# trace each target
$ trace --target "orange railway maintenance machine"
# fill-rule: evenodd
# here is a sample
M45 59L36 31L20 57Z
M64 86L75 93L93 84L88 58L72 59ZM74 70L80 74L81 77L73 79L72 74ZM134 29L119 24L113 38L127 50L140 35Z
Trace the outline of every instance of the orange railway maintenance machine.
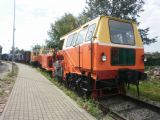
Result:
M53 69L53 49L43 49L41 55L40 53L41 59L41 67L47 71L52 71Z
M65 35L60 38L61 41L64 41L62 50L58 51L57 55L59 63L58 67L52 72L56 72L57 75L62 78L66 85L77 91L80 94L90 95L95 98L105 95L121 94L125 94L125 89L124 84L134 84L138 86L140 80L144 80L146 78L146 74L144 72L144 52L143 43L139 33L137 27L136 23L129 21L107 16L100 16L95 19L87 23Z
M38 60L39 50L33 50L30 55L31 55L30 58L30 63L36 66L38 66Z

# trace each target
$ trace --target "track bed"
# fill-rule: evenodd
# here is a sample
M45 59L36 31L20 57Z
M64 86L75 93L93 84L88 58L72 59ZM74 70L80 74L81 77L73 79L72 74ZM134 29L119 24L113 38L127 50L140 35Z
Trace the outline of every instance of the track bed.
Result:
M145 102L128 96L122 95L117 95L119 96L106 97L99 99L99 103L104 112L108 112L109 110L111 116L117 120L160 120L160 107L150 104Z

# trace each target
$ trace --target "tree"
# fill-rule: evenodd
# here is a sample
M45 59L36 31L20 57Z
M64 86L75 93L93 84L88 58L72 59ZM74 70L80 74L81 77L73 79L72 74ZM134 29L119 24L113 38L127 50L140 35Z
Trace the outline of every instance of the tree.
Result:
M75 17L71 14L66 14L59 19L60 20L55 21L54 25L52 22L49 32L48 30L48 34L49 38L47 41L46 39L46 43L47 47L52 48L54 48L61 49L62 45L62 43L60 41L60 37L64 35L74 29L78 27L78 21L76 17Z
M41 49L41 46L37 44L33 46L32 45L32 50L37 50Z
M80 20L81 22L86 21L86 17L89 19L87 19L88 21L92 19L93 19L99 15L105 15L109 16L116 17L123 19L132 20L136 22L137 22L137 24L141 24L139 23L138 23L137 18L141 16L138 15L145 10L143 10L143 5L145 4L143 0L87 0L86 2L88 6L86 7L82 13L81 15L80 13L80 18L85 18L85 20ZM156 42L157 37L153 38L148 38L148 34L149 28L145 28L147 29L141 29L139 30L144 44L148 44Z
M14 52L15 55L19 53L23 54L25 51L26 50L22 49L21 50L17 47L15 47ZM13 54L13 50L10 50L10 54Z
M148 36L149 28L145 28L147 29L139 29L140 35L141 33L141 37L142 39L144 44L148 45L152 43L156 42L156 40L158 37L157 36L153 38L148 38Z
M17 47L15 47L14 52L14 54L17 54L21 52L21 51L25 51L23 49L21 50ZM10 54L13 54L13 49L11 49L10 52Z
M86 16L86 11L84 9L83 12L80 14L79 15L77 19L78 19L78 24L81 25L87 22L93 18L89 18L87 14Z

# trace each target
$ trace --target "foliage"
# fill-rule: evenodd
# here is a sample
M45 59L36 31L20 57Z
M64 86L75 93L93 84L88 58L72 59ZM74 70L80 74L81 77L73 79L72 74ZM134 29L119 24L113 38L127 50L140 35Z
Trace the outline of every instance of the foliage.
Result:
M52 22L49 32L48 30L48 34L49 38L50 39L46 40L47 47L52 48L54 48L61 49L62 45L62 43L60 41L60 37L64 35L74 29L78 27L78 21L76 17L75 17L71 14L66 14L59 19L60 20L55 21L54 25Z
M144 55L148 58L160 58L160 52L155 52L151 53L147 53Z
M14 47L14 54L23 53L24 53L24 50L22 49L20 50L17 46L15 49ZM10 54L12 54L13 52L13 50L10 50Z
M150 80L144 81L139 85L140 93L140 97L144 97L149 99L152 100L156 101L160 101L160 93L159 95L160 91L160 81L155 79L156 80ZM136 96L137 94L137 90L135 86L133 85L131 85L129 90L129 94L130 93Z
M109 16L116 17L129 20L132 20L138 23L137 18L138 18L140 13L144 11L143 9L143 5L145 4L143 0L87 0L86 2L88 6L86 7L82 13L79 18L83 19L78 21L84 22L82 21L86 22L86 18L88 18L87 22L88 21L95 18L96 17L100 15L105 15ZM140 29L140 33L143 41L144 41L144 44L148 44L156 42L157 37L153 38L149 38L148 36L149 28L145 28L147 29Z
M157 36L153 38L148 38L147 35L148 37L149 28L145 28L147 29L139 29L140 35L141 33L141 37L142 39L144 44L148 45L152 43L156 42L156 40L158 37Z
M32 50L36 50L41 49L41 46L37 44L33 46L32 45Z
M147 62L146 60L145 65L150 66L160 65L160 53L159 52L155 52L153 53L146 53L145 56L147 58Z
M86 2L88 6L85 10L86 10L85 14L87 15L89 19L92 19L98 16L99 15L106 15L110 16L117 17L124 19L131 19L136 21L136 19L139 15L139 13L143 11L142 7L144 3L143 0L111 0L113 1L107 0L100 0L102 1L96 0L87 0Z
M160 65L160 58L153 58L151 57L150 59L149 57L145 63L145 65L149 66L153 66Z
M85 10L82 10L84 11L80 14L79 15L77 19L78 19L79 26L80 25L81 25L89 21L89 19L87 15L85 15Z
M147 79L143 81L141 81L139 85L140 93L140 98L149 99L155 101L159 101L160 103L160 93L159 95L160 91L160 76L155 75L154 72L157 68L160 68L160 66L145 66L145 71L147 74ZM137 96L137 90L135 85L130 85L130 90L129 88L128 93L132 94L133 96Z

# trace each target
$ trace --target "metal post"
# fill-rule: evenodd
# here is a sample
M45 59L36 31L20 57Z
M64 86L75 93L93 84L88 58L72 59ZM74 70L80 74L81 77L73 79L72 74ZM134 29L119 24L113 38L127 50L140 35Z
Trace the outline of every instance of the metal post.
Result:
M13 40L12 53L12 72L14 72L13 63L14 63L15 49L15 44L14 46L15 42L14 44L15 34L15 6L16 8L15 0L14 1L14 5L13 10L14 8L13 13L14 11L13 16Z

